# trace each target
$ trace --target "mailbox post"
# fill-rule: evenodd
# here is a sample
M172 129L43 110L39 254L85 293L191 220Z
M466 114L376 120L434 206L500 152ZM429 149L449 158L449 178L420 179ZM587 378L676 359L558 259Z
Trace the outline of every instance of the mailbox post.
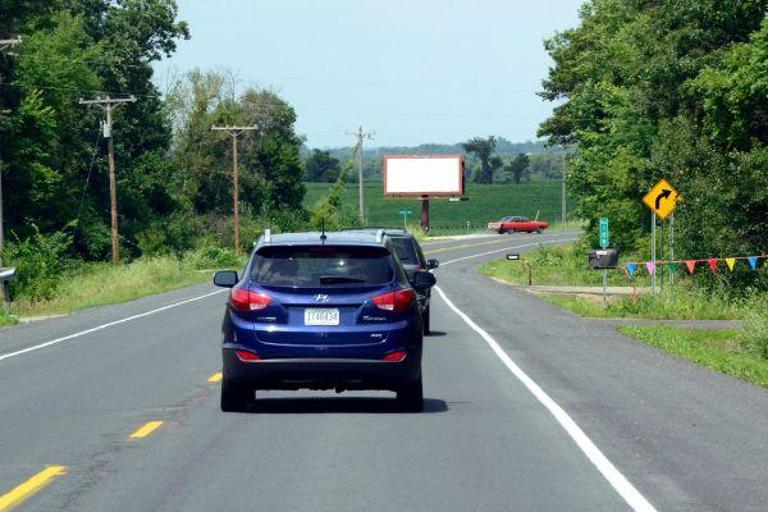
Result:
M607 270L617 268L618 264L618 251L615 249L601 249L599 250L592 250L588 252L588 257L591 268L603 271L603 293L604 303L607 303Z
M532 269L530 264L526 261L521 258L520 254L516 253L508 253L505 258L509 261L520 261L524 266L528 272L528 285L531 286L532 284Z
M16 271L16 267L12 267L8 268L0 268L0 299L4 305L10 300L8 290L8 282L15 277Z

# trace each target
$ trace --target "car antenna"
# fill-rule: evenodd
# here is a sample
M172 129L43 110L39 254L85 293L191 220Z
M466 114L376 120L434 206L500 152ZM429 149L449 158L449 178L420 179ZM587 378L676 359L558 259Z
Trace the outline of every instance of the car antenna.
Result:
M320 238L323 244L324 244L327 237L325 233L325 219L323 218L321 218L321 233Z

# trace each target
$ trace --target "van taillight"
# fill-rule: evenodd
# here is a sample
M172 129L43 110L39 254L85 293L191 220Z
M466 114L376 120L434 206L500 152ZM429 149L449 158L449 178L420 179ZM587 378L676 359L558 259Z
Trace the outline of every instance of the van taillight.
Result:
M376 296L372 299L374 303L379 309L401 313L409 310L417 297L413 289L406 288Z
M266 308L272 301L272 300L267 294L254 292L249 290L240 288L232 288L229 301L232 309L239 312L256 311Z

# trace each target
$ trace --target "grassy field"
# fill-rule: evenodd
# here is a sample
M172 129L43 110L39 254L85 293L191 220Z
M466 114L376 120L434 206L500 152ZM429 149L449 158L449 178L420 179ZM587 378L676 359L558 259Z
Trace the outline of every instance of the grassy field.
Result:
M465 202L431 201L430 206L431 226L434 231L475 231L484 229L488 221L497 219L506 215L521 215L533 218L539 213L539 218L550 222L559 221L561 214L559 182L531 182L517 185L509 184L480 185L474 184L467 184L467 196L470 200ZM400 226L404 220L398 212L404 208L410 208L413 213L409 218L409 223L417 223L420 215L420 202L413 200L396 200L384 198L381 183L365 183L364 191L369 225ZM307 191L304 201L304 206L310 209L325 195L331 185L327 183L306 183ZM346 190L345 207L356 210L358 189L356 184L348 184Z
M618 328L620 332L664 351L718 371L764 387L768 386L768 360L751 351L741 340L744 336L737 330L701 330L662 325L652 326L622 326Z

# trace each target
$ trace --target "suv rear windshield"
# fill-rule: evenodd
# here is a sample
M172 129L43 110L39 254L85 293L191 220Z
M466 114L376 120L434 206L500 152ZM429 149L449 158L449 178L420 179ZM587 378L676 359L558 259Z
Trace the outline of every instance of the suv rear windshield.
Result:
M251 275L251 279L260 284L270 286L293 287L324 287L329 286L346 287L383 285L393 280L394 274L393 262L390 253L383 248L368 247L295 246L293 247L267 247L260 250L254 257Z
M399 258L402 263L406 265L417 265L420 263L414 248L414 244L410 238L402 237L391 237L392 242Z

